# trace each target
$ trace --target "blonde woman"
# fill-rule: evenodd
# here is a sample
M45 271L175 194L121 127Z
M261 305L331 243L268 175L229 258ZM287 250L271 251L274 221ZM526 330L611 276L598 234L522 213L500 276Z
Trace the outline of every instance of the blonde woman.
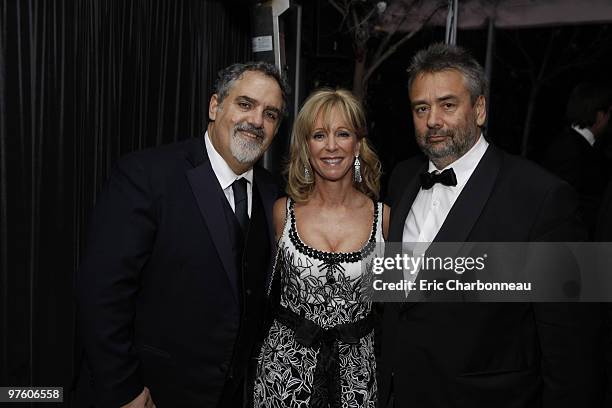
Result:
M261 350L255 383L254 399L256 407L374 407L376 403L376 387L372 305L366 294L367 277L362 271L362 263L375 249L377 242L382 242L388 228L389 208L378 201L381 168L379 160L366 140L366 123L363 107L348 90L319 89L309 96L298 115L293 128L288 169L287 198L278 199L274 208L274 218L278 248L274 274L280 293L280 305Z

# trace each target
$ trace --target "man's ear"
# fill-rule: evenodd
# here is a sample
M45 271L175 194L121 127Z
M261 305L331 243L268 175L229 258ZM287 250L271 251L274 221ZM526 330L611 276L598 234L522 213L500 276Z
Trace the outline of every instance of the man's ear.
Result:
M477 124L479 127L483 126L486 120L486 100L484 96L485 95L479 95L475 103L476 116L476 120Z
M209 119L213 122L216 118L217 112L219 109L220 105L218 101L218 95L214 93L211 97L209 104L209 113L208 111Z

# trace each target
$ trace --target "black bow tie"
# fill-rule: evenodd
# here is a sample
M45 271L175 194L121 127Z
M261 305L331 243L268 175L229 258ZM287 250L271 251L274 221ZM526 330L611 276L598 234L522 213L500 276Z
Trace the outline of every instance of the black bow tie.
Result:
M440 183L447 186L457 186L457 181L456 176L452 168L450 168L438 173L436 170L430 173L426 172L420 174L420 179L422 188L426 190L432 188L436 183Z

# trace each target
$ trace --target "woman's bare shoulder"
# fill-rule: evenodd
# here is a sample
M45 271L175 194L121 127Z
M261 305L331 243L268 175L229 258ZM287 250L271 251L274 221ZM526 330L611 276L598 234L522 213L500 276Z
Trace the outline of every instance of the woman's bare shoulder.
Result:
M282 197L277 199L273 207L273 214L274 228L277 241L282 234L283 229L287 213L287 203L288 197Z

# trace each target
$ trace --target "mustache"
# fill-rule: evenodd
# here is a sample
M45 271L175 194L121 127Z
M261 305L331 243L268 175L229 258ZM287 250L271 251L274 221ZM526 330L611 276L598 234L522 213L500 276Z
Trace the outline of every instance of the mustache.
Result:
M247 122L243 123L239 123L234 127L234 131L243 131L251 133L262 139L264 138L264 132L262 128L258 127L255 126Z
M455 136L455 131L452 129L429 129L425 132L424 137L427 138L434 136L453 137Z

